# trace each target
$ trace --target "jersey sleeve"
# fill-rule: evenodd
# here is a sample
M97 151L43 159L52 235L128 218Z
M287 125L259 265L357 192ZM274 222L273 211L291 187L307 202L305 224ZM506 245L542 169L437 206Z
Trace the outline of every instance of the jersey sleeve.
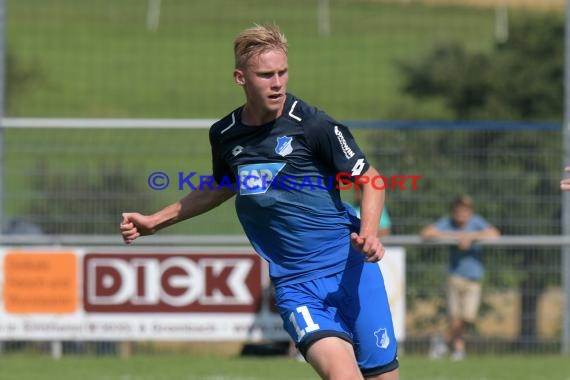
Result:
M221 145L218 137L214 131L214 128L210 128L209 137L211 147L212 165L212 174L214 178L218 184L226 183L228 181L232 184L236 182L234 174L231 169L223 158L223 155L221 151Z
M354 181L354 177L362 175L367 171L370 166L365 156L360 149L349 129L344 125L335 121L320 111L306 123L306 138L321 162L328 166L336 173L342 173L349 177Z

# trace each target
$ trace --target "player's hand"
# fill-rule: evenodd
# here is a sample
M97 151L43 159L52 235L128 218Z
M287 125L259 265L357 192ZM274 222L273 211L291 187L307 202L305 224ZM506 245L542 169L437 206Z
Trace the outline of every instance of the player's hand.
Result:
M120 226L120 230L125 244L131 244L134 240L140 236L151 235L157 231L153 228L153 223L151 217L143 215L139 213L122 213L122 220Z
M362 236L354 232L350 235L352 244L362 252L365 256L367 262L376 262L380 261L383 257L385 253L385 249L384 247L376 235Z
M560 185L561 190L565 190L566 191L570 190L570 178L564 178L566 179L562 179ZM565 172L570 173L570 166L569 166L565 168Z

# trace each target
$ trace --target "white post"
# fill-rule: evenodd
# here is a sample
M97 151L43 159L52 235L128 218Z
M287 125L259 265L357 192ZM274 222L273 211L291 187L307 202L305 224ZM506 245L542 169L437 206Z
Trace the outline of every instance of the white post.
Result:
M502 2L496 6L495 13L495 39L497 43L504 43L508 41L509 35L509 29L508 6L503 2Z
M51 355L53 359L60 359L62 356L62 350L63 352L62 346L62 342L60 341L52 341L50 342L51 350Z
M330 0L318 0L317 16L318 28L318 32L320 36L329 36L331 32L330 13Z
M148 0L147 15L147 30L152 31L157 31L159 27L160 18L161 4L161 0Z

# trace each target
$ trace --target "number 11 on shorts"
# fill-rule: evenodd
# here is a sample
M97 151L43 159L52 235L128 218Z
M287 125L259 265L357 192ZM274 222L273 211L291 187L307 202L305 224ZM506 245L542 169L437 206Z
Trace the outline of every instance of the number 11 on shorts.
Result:
M292 323L296 331L297 335L297 341L301 340L305 334L320 329L319 325L314 322L307 307L308 306L301 306L296 308L296 312L292 312L289 317L290 322ZM301 328L298 319L299 316L303 321L306 326L305 328Z

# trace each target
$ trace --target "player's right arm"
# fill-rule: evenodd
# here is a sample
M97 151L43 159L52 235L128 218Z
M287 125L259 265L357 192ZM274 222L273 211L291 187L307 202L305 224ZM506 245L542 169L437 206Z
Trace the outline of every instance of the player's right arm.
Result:
M132 212L123 213L120 228L123 239L126 244L131 243L140 236L151 235L164 228L182 221L196 216L211 210L232 197L235 193L235 189L231 189L227 187L220 188L215 182L212 189L207 187L193 191L180 200L151 215L144 215Z

